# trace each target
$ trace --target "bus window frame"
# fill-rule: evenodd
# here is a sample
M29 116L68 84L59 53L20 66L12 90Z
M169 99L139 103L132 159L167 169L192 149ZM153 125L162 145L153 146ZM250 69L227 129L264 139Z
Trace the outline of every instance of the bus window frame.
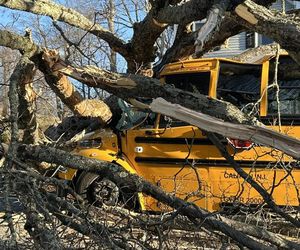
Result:
M265 61L265 62L258 64L253 64L229 62L230 64L245 65L261 66L260 82L260 86L259 99L256 101L259 102L259 117L268 115L267 114L267 104L268 106L267 99L267 91L269 76L269 61ZM217 96L217 90L219 83L220 70L222 62L218 64L219 68L218 71L218 76L215 88L215 96ZM229 63L225 61L224 63Z
M216 99L216 93L217 85L219 74L219 70L220 60L218 59L213 67L208 71L204 71L200 70L200 71L196 73L207 72L209 72L210 73L210 77L208 89L208 96ZM156 119L154 125L154 129L157 130L160 128L161 113L157 113ZM166 78L165 80L166 75L165 75L159 79L162 85L166 84ZM194 73L196 72L192 72L190 73ZM188 74L187 72L186 74Z
M267 61L263 62L262 65L261 82L260 91L260 117L265 117L267 116L268 106L268 94L269 76L269 67L270 63L268 59Z

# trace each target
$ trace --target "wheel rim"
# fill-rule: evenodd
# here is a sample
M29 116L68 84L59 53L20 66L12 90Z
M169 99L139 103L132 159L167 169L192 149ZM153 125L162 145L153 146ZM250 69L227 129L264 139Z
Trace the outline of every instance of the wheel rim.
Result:
M91 187L91 191L93 202L95 202L95 205L100 206L103 204L110 206L116 205L118 201L119 197L119 189L117 185L113 182L112 181L105 178L102 179L98 178L92 183Z

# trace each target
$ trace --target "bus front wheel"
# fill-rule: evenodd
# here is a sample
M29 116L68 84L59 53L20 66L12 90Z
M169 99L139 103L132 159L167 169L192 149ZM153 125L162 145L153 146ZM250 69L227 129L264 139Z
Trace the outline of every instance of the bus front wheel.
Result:
M91 204L101 207L104 204L108 206L113 206L117 205L120 197L120 190L117 184L107 178L98 175L93 173L85 173L83 172L78 179L76 186L76 192L82 196L83 198Z

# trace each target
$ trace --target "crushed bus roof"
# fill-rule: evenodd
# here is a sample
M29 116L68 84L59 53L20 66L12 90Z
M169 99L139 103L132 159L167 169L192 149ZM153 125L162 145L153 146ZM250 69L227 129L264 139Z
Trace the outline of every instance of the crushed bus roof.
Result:
M246 65L244 64L255 65L259 65L263 63L245 63L238 61L225 58L202 58L200 59L193 59L176 62L165 65L160 73L160 76L163 76L173 74L189 73L210 71L211 70L215 68L220 62L225 62Z
M176 62L165 65L161 71L160 74L161 77L166 75L188 73L204 72L209 71L215 68L220 62L224 62L236 64L247 65L261 65L266 61L270 60L276 56L274 55L265 55L262 57L256 58L255 62L243 62L226 58L210 58L190 59ZM286 53L282 53L281 56L288 56L288 54Z

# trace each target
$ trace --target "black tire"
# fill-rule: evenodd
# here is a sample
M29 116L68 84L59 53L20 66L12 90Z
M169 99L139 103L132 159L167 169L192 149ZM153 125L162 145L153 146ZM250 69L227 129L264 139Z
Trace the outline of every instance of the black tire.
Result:
M100 206L100 207L104 204L109 206L113 206L118 204L120 193L119 187L112 181L104 177L100 177L99 175L92 173L83 173L79 177L76 184L76 192L82 196L87 202L96 206Z
M86 172L82 172L79 176L76 182L76 192L82 196L87 202L93 205L101 207L103 203L109 206L114 206L118 204L123 205L129 209L140 210L140 205L138 201L138 197L137 193L132 193L125 187L120 188L111 180L106 177L101 177L97 174ZM103 182L107 186L110 191L111 196L109 199L108 197L101 198L101 195L97 197L96 194L95 187L99 187L99 183ZM100 197L101 199L95 199L98 198Z

